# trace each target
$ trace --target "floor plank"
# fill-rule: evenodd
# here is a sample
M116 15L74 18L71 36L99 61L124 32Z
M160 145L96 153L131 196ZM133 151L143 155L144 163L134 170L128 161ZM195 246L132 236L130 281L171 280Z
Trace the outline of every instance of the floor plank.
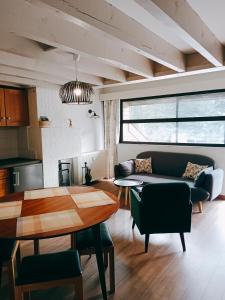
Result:
M109 300L168 300L221 300L225 299L225 283L224 285L225 271L225 201L221 200L210 202L203 203L203 214L192 214L192 232L185 235L187 251L183 254L180 239L178 234L159 234L150 236L149 252L145 255L144 250L144 237L140 235L136 227L133 232L131 228L132 222L129 209L125 207L122 198L120 210L107 222L115 245L116 257L116 293L109 296ZM92 258L82 257L82 262L84 282L84 291L85 299L94 300L101 299L101 293L98 280L96 261L94 255ZM66 287L31 293L31 299L37 300L44 299L52 300L73 299L73 288ZM41 241L41 252L44 253L64 250L69 248L70 240L68 236ZM102 181L94 185L97 187L109 191L117 195L119 189L109 181ZM2 288L0 290L0 299L4 300L8 299L7 279L6 272L4 272ZM22 242L22 252L23 256L31 254L33 250L31 242ZM108 273L106 273L107 279L108 285Z

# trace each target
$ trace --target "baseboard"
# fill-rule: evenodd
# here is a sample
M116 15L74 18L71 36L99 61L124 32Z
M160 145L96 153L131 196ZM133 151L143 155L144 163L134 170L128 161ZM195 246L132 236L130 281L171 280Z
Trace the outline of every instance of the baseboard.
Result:
M225 195L220 195L215 199L221 200L225 200Z

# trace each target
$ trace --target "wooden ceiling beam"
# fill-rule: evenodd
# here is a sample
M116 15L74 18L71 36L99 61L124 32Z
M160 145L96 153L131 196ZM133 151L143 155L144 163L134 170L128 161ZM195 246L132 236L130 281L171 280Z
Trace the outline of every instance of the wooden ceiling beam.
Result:
M223 65L223 47L222 45L199 16L192 8L187 1L183 0L171 0L167 1L163 0L133 0L137 3L144 8L147 12L169 28L178 36L209 61L209 62L218 67Z
M40 72L35 71L31 71L18 68L6 66L4 65L0 65L0 74L5 75L18 76L16 77L31 79L49 82L52 83L62 85L68 81L68 79L64 77L61 73L58 75L48 74ZM103 81L101 78L87 74L82 74L82 72L79 76L81 82L82 81L87 82L94 85L103 85Z
M78 53L100 59L105 63L124 70L146 77L152 77L152 66L150 60L144 57L143 56L121 46L103 36L97 36L81 27L77 25L50 14L46 12L42 9L36 6L32 5L32 2L28 2L24 0L7 0L1 5L0 16L0 28L5 31L43 43L67 52Z
M57 15L64 19L83 27L93 34L106 35L110 38L114 38L114 43L123 43L128 48L152 60L162 64L178 72L182 72L185 71L185 60L183 54L173 46L125 14L119 10L103 0L97 0L93 1L87 0L69 0L65 1L59 0L33 0L33 3L37 3L39 7L51 10Z
M48 54L43 52L39 57L35 58L28 57L3 51L0 50L0 64L30 70L41 72L54 75L59 73L60 69L60 75L69 80L73 80L75 77L75 65L73 60L72 55L67 55L66 59L63 55L55 53ZM87 58L82 58L77 68L78 70L78 80L82 76L85 80L85 74L88 74L99 77L104 77L121 82L126 82L126 73L119 69L96 62L91 60Z

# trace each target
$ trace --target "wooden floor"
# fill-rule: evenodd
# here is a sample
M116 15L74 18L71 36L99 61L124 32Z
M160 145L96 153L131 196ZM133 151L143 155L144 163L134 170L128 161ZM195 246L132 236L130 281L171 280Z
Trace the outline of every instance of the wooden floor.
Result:
M168 234L154 235L150 237L149 253L143 253L144 247L144 237L140 235L136 228L133 232L131 229L132 220L128 209L123 207L123 203L121 203L121 209L107 222L115 245L116 257L116 293L109 296L109 300L162 300L166 299L177 300L220 300L225 299L225 200L216 201L204 203L204 212L201 214L192 214L192 232L186 235L186 242L187 252L183 254L180 240L178 234ZM93 300L102 299L99 284L95 256L90 259L88 257L82 258L82 262L84 282L84 293L85 299ZM66 287L31 293L31 299L66 300L73 299L73 288ZM41 247L42 253L46 252L63 250L69 248L69 237L62 237L53 239L41 241ZM118 190L110 181L104 181L96 184L96 187L110 191L117 194ZM4 274L3 286L0 291L0 300L8 300L7 281L6 273ZM33 254L32 244L29 242L22 242L22 251L23 255Z

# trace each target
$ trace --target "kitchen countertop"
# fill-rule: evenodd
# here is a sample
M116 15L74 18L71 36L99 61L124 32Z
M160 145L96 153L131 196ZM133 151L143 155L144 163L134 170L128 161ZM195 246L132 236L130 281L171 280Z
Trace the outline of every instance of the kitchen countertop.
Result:
M7 168L20 166L25 165L40 163L41 161L42 160L33 159L23 158L17 157L19 158L12 158L4 159L0 159L0 168Z

